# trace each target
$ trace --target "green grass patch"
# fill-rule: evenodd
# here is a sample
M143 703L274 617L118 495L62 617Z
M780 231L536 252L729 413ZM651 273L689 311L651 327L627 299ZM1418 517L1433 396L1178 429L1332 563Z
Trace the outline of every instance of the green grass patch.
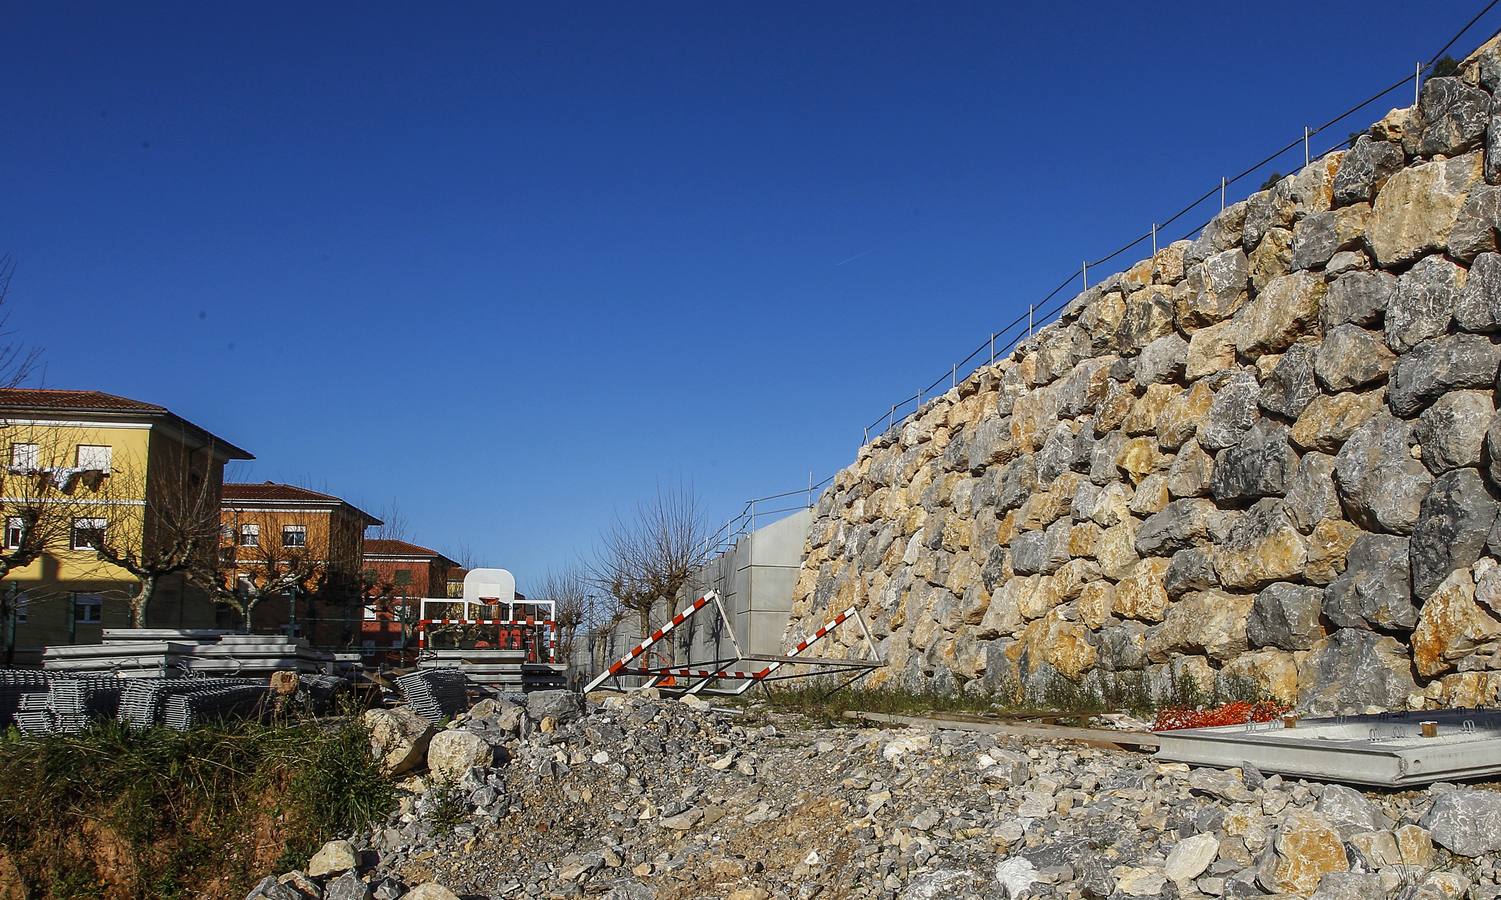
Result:
M179 732L163 729L136 731L105 721L79 735L31 738L12 731L0 738L0 850L5 857L0 882L16 881L21 896L140 897L243 896L250 883L270 869L301 864L325 840L363 828L385 816L395 806L395 791L371 754L368 734L355 718L273 724L240 722Z

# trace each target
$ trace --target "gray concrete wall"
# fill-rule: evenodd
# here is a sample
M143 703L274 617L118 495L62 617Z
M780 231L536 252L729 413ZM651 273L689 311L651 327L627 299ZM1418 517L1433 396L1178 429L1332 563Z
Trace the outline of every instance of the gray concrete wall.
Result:
M694 581L671 608L662 603L652 616L653 626L662 624L695 598L711 590L716 591L730 620L726 623L712 605L691 618L660 646L678 664L737 659L736 642L742 652L756 654L781 654L792 598L813 513L812 508L801 510L746 535L700 570ZM640 641L640 623L632 614L601 639L592 642L581 640L571 664L572 674L587 680Z

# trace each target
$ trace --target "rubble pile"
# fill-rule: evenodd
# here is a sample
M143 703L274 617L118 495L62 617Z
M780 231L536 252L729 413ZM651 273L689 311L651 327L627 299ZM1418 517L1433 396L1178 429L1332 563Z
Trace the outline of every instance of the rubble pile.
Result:
M1435 785L1423 791L1370 792L1242 770L1193 769L1125 751L949 730L830 727L757 709L725 712L701 703L619 695L584 709L576 695L555 691L527 694L525 704L486 699L439 731L406 709L366 713L387 765L427 770L404 778L401 807L382 826L325 847L304 871L266 879L249 897L270 900L471 897L735 898L1164 897L1295 897L1430 900L1501 897L1501 793L1486 785Z

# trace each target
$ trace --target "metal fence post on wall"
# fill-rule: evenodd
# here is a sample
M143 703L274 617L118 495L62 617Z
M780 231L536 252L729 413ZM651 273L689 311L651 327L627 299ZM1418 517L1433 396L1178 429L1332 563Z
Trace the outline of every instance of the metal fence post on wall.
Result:
M1088 277L1087 273L1088 265L1087 260L1082 262L1082 275L1083 289L1088 290Z
M1032 335L1033 327L1033 321L1034 305L1029 303L1028 314L1028 321L1027 336L1029 340Z
M1310 163L1310 151L1309 146L1310 130L1308 126L1305 126L1303 140L1305 160L1305 167Z
M951 366L951 389L957 388L957 363Z
M993 366L995 362L995 334L993 331L990 335L989 343L990 347L990 364Z
M1226 207L1226 199L1227 179L1222 175L1220 188L1221 211L1223 211Z
M1420 92L1423 66L1421 61L1415 63L1414 82L1414 108L1420 103Z
M1152 251L1154 258L1158 254L1157 233L1157 226L1154 222L1151 227Z

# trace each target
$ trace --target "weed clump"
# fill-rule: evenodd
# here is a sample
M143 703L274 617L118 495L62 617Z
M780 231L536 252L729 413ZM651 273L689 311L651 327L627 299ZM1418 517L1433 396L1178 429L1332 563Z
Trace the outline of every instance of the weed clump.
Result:
M22 896L186 897L242 894L257 874L295 859L299 864L326 839L367 826L394 808L396 791L372 757L368 734L355 718L268 725L240 722L179 732L165 729L132 730L113 722L101 722L79 735L23 737L13 729L0 737L0 865L0 883L13 876Z

